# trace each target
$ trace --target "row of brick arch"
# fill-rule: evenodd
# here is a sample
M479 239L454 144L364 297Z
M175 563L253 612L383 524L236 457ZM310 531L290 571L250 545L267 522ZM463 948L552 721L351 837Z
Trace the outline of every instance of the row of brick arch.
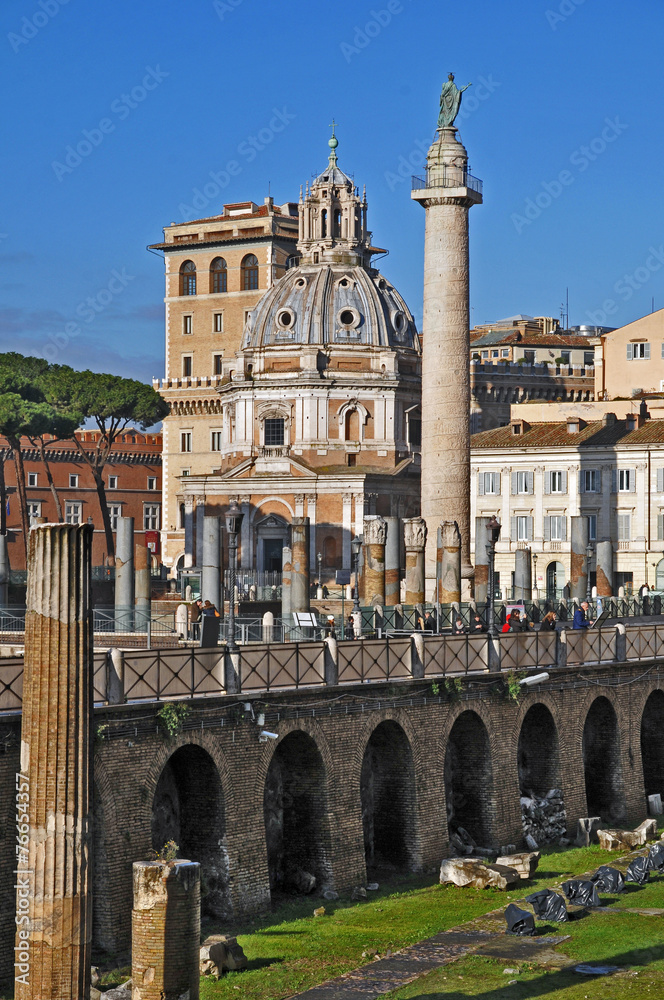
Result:
M179 268L179 295L184 296L194 296L204 291L214 294L228 292L228 266L224 257L215 257L210 264L208 275L209 287L203 290L199 285L199 273L193 260L185 260ZM246 254L242 259L240 266L240 290L254 290L259 288L259 263L255 254Z
M151 768L151 791L147 798L153 848L158 849L170 838L180 844L180 853L202 863L206 911L219 918L229 918L237 905L238 843L228 844L229 820L243 811L255 845L263 839L265 855L258 866L268 870L269 887L264 886L262 902L283 892L304 891L306 875L315 877L317 890L334 884L341 848L334 842L339 817L330 816L331 781L338 780L330 747L316 724L296 723L261 757L249 801L262 803L262 815L247 816L247 801L234 783L222 756L210 742L194 737L160 755ZM423 855L421 840L426 835L418 801L433 761L443 768L448 834L463 826L479 844L499 845L502 774L495 773L494 762L500 758L494 724L478 702L477 709L461 707L446 729L439 755L427 748L427 761L421 757L426 740L403 714L367 725L364 738L349 743L348 752L354 807L360 811L364 861L368 878L390 869L418 869ZM625 814L621 748L626 739L611 699L601 695L587 702L579 733L583 762L583 782L588 813L618 824ZM512 755L521 793L540 795L561 784L561 741L551 708L541 700L523 708L512 736ZM641 748L644 796L664 790L664 692L656 689L645 701L641 716ZM95 906L95 940L103 945L113 917L103 896ZM96 845L95 867L105 868L110 861L101 834ZM106 827L102 789L95 817L98 832Z

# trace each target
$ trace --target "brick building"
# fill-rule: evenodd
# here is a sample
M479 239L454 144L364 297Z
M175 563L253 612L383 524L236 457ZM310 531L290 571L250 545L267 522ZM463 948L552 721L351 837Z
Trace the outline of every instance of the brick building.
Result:
M116 441L103 474L111 520L114 527L118 516L134 518L136 544L145 543L145 531L159 532L161 526L161 459L162 437L160 433L146 433L127 427ZM91 518L94 525L93 566L104 566L107 562L107 548L97 492L91 471L70 440L51 443L46 449L55 487L61 502L63 519L69 523L81 523ZM9 457L11 450L5 440L0 437L0 448L4 449L4 467L6 496L5 511L10 566L16 582L21 582L20 572L25 571L25 558L14 463ZM44 517L53 522L58 520L56 505L38 449L25 439L22 450L25 472L29 518ZM82 430L76 433L84 448L93 450L101 433L96 430Z

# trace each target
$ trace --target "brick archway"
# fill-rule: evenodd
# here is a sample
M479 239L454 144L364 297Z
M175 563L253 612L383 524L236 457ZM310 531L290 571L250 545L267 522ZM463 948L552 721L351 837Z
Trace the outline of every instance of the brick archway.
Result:
M487 846L493 843L495 822L493 802L493 775L490 738L486 726L478 714L471 710L465 710L458 715L450 731L446 748L444 769L449 835L455 834L459 826L466 830L478 845Z
M555 721L549 708L540 701L529 707L522 721L519 734L517 752L517 762L520 790L522 795L545 796L551 789L560 787L559 737Z
M402 727L394 720L385 720L376 726L365 746L360 779L360 790L366 867L371 868L383 869L388 866L415 868L417 863L415 776L410 742Z
M623 790L620 755L620 737L615 709L607 697L599 696L592 702L585 719L582 740L582 749L587 807L589 816L600 816L604 821L612 823L623 822L626 812Z
M641 718L641 749L645 796L656 794L664 795L664 692L658 688L650 694L646 701Z

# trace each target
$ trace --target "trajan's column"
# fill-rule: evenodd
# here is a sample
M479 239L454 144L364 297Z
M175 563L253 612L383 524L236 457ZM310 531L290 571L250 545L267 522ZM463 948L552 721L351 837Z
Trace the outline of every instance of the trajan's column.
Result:
M422 382L422 443L421 513L427 524L426 571L428 600L433 596L436 577L436 531L442 521L456 520L461 534L462 556L463 600L470 596L473 570L470 561L470 443L469 424L470 402L469 360L469 243L468 212L473 205L482 203L482 183L467 172L468 156L453 124L459 110L463 91L456 87L452 73L441 91L438 134L427 155L426 178L415 182L411 197L420 202L426 210L424 281Z

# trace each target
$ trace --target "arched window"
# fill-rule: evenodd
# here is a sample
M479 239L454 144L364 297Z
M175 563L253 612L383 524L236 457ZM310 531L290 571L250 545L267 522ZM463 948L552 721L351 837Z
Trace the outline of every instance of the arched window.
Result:
M547 591L547 600L552 601L556 601L562 598L565 585L565 572L564 565L560 562L557 561L549 563L547 567L546 575Z
M321 212L321 238L325 238L327 235L327 210L324 208Z
M339 238L341 237L341 210L337 208L334 212L334 231L333 233L334 237Z
M180 294L184 296L187 295L196 295L196 267L193 261L187 260L181 265L180 272Z
M211 278L210 291L213 293L223 293L227 292L227 265L225 259L221 257L216 257L212 262L210 269Z
M243 258L241 266L241 284L242 290L254 290L259 288L259 279L258 260L256 256L252 254L248 254Z

